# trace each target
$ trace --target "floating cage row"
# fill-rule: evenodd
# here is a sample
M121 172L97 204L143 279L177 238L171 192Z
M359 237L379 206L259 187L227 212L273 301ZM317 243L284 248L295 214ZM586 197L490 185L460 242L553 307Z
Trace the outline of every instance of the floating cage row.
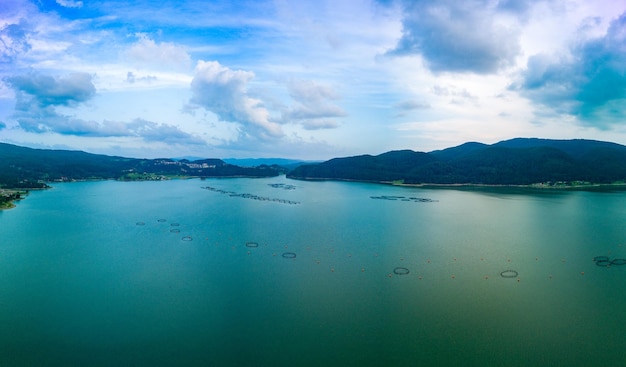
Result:
M607 256L597 256L593 258L593 260L597 266L604 267L609 267L612 265L626 265L626 259L621 258L617 258L612 260Z
M300 204L300 202L283 199L264 197L252 194L246 193L238 193L233 191L229 191L215 188L208 186L201 188L211 191L229 195L231 197L238 197L256 200L261 201L267 201L280 203L285 204L293 205Z
M174 223L170 223L170 227L172 227L170 230L171 233L179 233L181 232L179 228L180 224L181 223L172 222ZM190 236L185 236L180 239L183 241L188 242L193 240L194 239ZM135 223L138 226L144 226L147 224L143 221L139 221ZM168 222L167 221L167 219L163 218L161 218L157 220L157 222L162 223Z
M604 267L608 267L612 265L626 265L626 259L620 258L611 259L607 256L596 256L593 259L597 266ZM517 270L508 269L499 273L502 278L517 278L518 283L520 281L519 274ZM407 275L411 273L410 269L406 267L396 267L388 274L391 278L392 274L399 275ZM294 252L283 252L280 257L287 259L296 259L298 255ZM180 233L179 228L180 224L174 222L170 224L170 232L175 233ZM251 249L260 247L259 243L254 241L245 242L245 247ZM180 239L183 241L188 242L193 240L192 236L185 236ZM140 221L135 223L138 226L143 226L147 223ZM162 223L167 222L167 219L158 219L157 222ZM365 268L361 268L361 272L365 272ZM450 277L455 280L455 274ZM486 274L483 278L487 279L489 278ZM334 266L330 271L335 272ZM319 259L315 263L320 264ZM584 275L585 271L580 273ZM252 253L248 250L248 254ZM378 253L374 256L378 257ZM563 258L562 262L566 262ZM548 278L552 278L551 274ZM418 279L422 279L421 275ZM432 261L428 260L429 264Z
M505 270L500 273L500 276L504 278L518 278L519 274L517 271L513 270ZM411 272L408 268L404 267L398 267L394 268L393 273L397 275L407 275ZM455 278L454 274L451 278Z
M520 282L519 273L515 270L508 269L499 273L502 278L517 278L517 281ZM396 275L407 275L412 272L406 267L395 267L392 272L387 275L391 278L392 273ZM294 252L284 252L280 255L284 258L289 259L295 259L298 255ZM248 248L259 248L259 242L249 241L244 244ZM333 273L336 269L332 266L331 270ZM451 275L452 280L456 278L455 275ZM316 260L316 264L320 264L320 260ZM361 272L365 272L365 268L361 268ZM483 278L487 279L489 278L486 274ZM422 279L422 276L419 276L419 279ZM248 255L252 252L248 251ZM275 252L273 256L277 256ZM430 260L427 261L430 263ZM552 278L552 275L549 276ZM378 256L378 254L375 255Z
M292 190L296 189L296 186L290 184L278 183L274 183L272 184L268 184L268 186L275 188L279 188L287 190Z
M373 199L384 200L397 201L426 202L437 202L437 200L435 200L427 198L411 197L397 196L390 196L385 195L381 196L371 196L369 197Z

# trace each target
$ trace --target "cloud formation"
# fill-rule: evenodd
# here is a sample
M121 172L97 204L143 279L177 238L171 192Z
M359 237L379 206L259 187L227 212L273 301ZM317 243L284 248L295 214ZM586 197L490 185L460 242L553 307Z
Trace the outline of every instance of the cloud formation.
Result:
M0 137L26 143L46 141L87 149L91 146L118 147L138 154L137 146L150 146L156 149L187 150L178 143L203 144L191 146L197 156L210 154L217 145L224 156L240 156L245 152L326 159L332 150L349 154L407 148L429 150L461 143L466 139L490 142L515 136L572 137L626 142L624 22L626 2L611 0L358 0L321 2L308 0L292 2L265 0L235 4L194 0L175 3L67 0L0 0L0 119L5 125ZM313 148L303 153L302 141L329 145L327 150ZM398 126L415 126L413 131L388 128L392 117ZM145 144L163 139L172 144ZM577 129L563 129L577 122Z
M7 24L2 28L0 30L0 62L7 63L13 60L18 56L30 50L31 46L27 38L27 30L28 26L23 19L19 24Z
M160 124L142 119L136 119L128 123L105 120L101 123L91 120L86 120L62 114L57 111L57 107L61 106L73 108L91 99L96 94L96 89L92 82L92 75L84 73L76 73L61 77L54 77L38 73L12 76L5 80L16 93L16 102L15 111L13 116L23 130L32 133L51 133L87 137L134 137L141 138L146 141L158 141L177 144L206 144L202 139L187 133L172 125L166 124Z
M70 0L56 0L57 1L55 2L61 6L71 8L80 8L83 6L83 2L82 1Z
M126 50L125 55L132 61L141 65L163 69L184 70L188 69L191 65L191 58L184 47L168 42L157 43L146 35L141 33L136 35L139 39Z
M512 1L493 1L483 0L467 1L445 0L426 0L410 1L403 2L405 8L402 36L392 53L399 55L421 55L429 69L434 72L471 72L481 74L494 73L513 64L516 56L520 53L519 30L513 22L499 22L500 13L505 13L510 19Z
M85 73L73 73L63 77L56 78L51 76L38 73L30 73L30 74L11 76L5 80L18 93L18 99L23 103L35 104L41 108L58 105L67 106L74 106L79 103L84 102L90 99L95 95L96 89L92 81L92 75Z
M331 87L318 84L312 81L304 80L292 81L288 83L289 94L296 103L294 107L288 109L283 112L283 120L287 123L296 123L301 124L306 130L312 130L334 128L338 127L338 123L334 118L344 117L346 114L341 108L330 102L340 98L337 94Z
M128 73L127 71L126 81L131 84L133 84L136 82L147 82L149 83L157 80L158 78L155 76L150 75L138 77L135 73L129 71Z
M406 100L395 104L394 107L400 110L407 111L415 110L420 109L428 109L431 107L428 103L412 100Z
M253 72L241 70L233 70L215 61L204 61L200 60L197 65L191 85L192 97L190 101L192 106L202 107L207 110L214 113L223 121L240 123L244 132L260 138L274 138L284 136L279 124L270 120L268 111L260 100L249 96L247 86L255 76Z
M604 36L584 41L572 47L570 57L540 54L530 57L526 69L522 72L520 80L512 85L511 89L520 91L523 96L557 114L566 114L576 116L583 124L606 128L612 123L624 122L626 115L626 12L613 21Z

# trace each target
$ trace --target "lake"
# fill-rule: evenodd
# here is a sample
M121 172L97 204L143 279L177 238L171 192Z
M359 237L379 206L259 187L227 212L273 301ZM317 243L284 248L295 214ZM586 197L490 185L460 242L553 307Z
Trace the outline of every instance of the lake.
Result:
M423 189L360 183L295 181L280 177L263 179L199 179L156 182L86 182L53 184L53 189L33 192L15 208L0 213L0 365L21 366L558 366L622 365L626 341L626 267L620 259L626 258L626 192L538 191L515 189Z

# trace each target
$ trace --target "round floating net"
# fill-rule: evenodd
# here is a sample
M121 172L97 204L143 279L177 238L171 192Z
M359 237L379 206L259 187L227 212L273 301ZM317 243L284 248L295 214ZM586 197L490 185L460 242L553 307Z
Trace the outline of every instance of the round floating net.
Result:
M620 259L615 259L611 261L611 265L626 265L626 259L618 258Z
M611 265L611 261L607 259L608 260L600 260L596 261L596 265L602 267L607 267Z
M605 256L597 256L593 258L593 261L609 261L609 257Z
M500 273L501 277L506 278L515 278L518 276L518 272L514 270L506 270Z
M165 222L168 220L164 219L159 219L156 221L161 222Z
M253 248L259 247L259 244L255 242L247 242L246 245L246 247Z
M180 230L178 229L171 229L170 232L175 233L180 233Z
M186 237L182 237L182 241L191 241L193 240L191 236L184 236Z
M285 258L291 259L296 258L296 253L292 252L286 252L282 254L282 257Z
M392 271L397 275L406 275L410 273L409 269L404 267L397 267Z
M145 222L137 222L136 225L141 226L145 225Z

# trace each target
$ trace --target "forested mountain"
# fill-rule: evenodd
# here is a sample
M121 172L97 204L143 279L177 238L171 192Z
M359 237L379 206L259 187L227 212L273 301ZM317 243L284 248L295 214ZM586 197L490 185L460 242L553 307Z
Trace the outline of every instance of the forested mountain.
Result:
M223 177L237 176L260 177L275 176L280 173L280 168L275 166L243 167L228 164L219 159L207 159L194 161L165 159L138 159L92 154L79 151L31 149L8 144L0 143L0 188L34 188L45 187L45 182L93 179L108 179L131 180L158 179L170 176Z
M573 182L612 183L626 180L626 146L613 143L589 140L558 140L517 138L490 145L479 143L468 143L455 147L428 153L415 152L410 150L394 151L375 156L367 155L334 159L315 165L303 165L290 172L288 177L299 179L338 179L368 181L402 181L406 184L480 184L503 185L525 185L538 183Z

